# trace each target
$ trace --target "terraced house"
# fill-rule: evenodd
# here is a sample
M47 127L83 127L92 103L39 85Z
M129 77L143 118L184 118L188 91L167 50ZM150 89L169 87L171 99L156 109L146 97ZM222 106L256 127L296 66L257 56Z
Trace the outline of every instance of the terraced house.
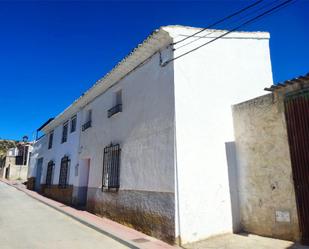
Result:
M70 204L81 205L85 204L87 209L95 213L132 226L146 233L172 243L184 243L196 241L210 236L234 231L238 229L239 219L234 212L233 199L237 197L230 187L236 179L229 174L226 152L226 142L234 139L231 104L240 102L262 93L264 86L272 83L272 76L269 49L269 34L264 32L232 32L225 36L226 30L208 30L195 34L202 29L180 26L166 26L156 30L139 45L91 88L54 119L50 120L38 129L46 135L37 140L32 156L30 180L39 192ZM200 46L221 36L221 38L204 46Z

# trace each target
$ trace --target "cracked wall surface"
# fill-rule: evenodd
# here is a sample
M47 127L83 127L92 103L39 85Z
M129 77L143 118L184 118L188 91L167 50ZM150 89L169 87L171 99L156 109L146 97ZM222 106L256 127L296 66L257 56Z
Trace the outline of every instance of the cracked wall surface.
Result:
M244 230L251 233L283 239L290 240L299 240L300 235L299 230L291 164L284 112L284 108L282 99L275 98L271 93L234 106L233 107L233 114L236 146L238 166L239 192L241 219L241 225Z

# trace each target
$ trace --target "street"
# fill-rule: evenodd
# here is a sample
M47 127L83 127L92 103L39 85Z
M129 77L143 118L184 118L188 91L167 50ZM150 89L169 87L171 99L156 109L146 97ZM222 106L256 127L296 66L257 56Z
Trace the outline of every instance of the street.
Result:
M122 244L86 226L63 214L28 196L24 193L14 188L9 186L0 181L0 249L49 249L60 248L67 249L72 248L76 249L99 248L113 249L128 248Z

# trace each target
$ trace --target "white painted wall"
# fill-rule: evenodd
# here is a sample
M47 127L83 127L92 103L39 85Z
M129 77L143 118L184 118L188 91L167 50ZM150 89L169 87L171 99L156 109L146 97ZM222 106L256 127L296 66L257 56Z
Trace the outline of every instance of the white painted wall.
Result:
M47 169L47 165L50 160L53 160L55 164L53 173L52 184L57 185L59 182L60 166L62 157L66 155L69 156L70 160L69 179L68 184L76 186L78 183L78 178L75 174L75 168L79 161L78 153L80 132L80 118L81 120L80 111L77 114L77 121L76 128L75 132L71 133L70 131L71 127L70 119L68 119L69 122L67 142L61 143L63 124L59 125L52 130L54 131L52 148L48 149L49 134L51 130L43 131L47 133L44 137L44 142L41 146L42 148L43 166L41 184L45 184Z
M83 110L83 117L88 110L92 108L92 127L81 133L81 159L90 158L90 166L89 187L100 188L102 183L103 153L104 147L108 146L111 142L120 144L121 148L120 189L166 192L174 192L174 107L173 68L172 64L165 67L160 67L160 60L158 52L145 64L131 73L86 106ZM122 89L122 95L123 111L110 118L107 117L107 110L114 106L115 91ZM167 53L171 54L171 49Z
M36 164L38 159L42 157L44 158L44 155L47 148L47 141L46 136L42 136L41 138L34 142L33 146L29 163L28 176L28 178L32 177L36 177ZM43 160L43 165L45 162L43 158Z
M265 86L272 83L272 74L267 33L238 33L226 38L220 39L213 43L174 61L176 130L178 182L179 198L179 218L176 233L181 235L182 243L187 243L225 232L232 232L232 225L231 208L225 147L225 142L234 140L231 105L260 94ZM174 56L178 55L214 38L203 38L187 46L183 49L176 50ZM177 39L183 38L181 34L188 35L198 30L172 28L171 33Z
M272 76L268 43L268 33L246 33L238 32L230 35L162 67L158 52L142 66L123 78L89 103L84 104L85 98L78 102L83 108L78 115L77 132L69 137L67 143L61 144L62 125L55 129L53 149L44 153L44 168L43 175L45 180L47 161L54 160L57 166L53 183L57 185L59 177L60 161L64 154L69 155L71 159L71 170L70 183L79 184L73 169L79 160L90 159L89 187L100 189L102 182L103 149L112 142L121 144L120 189L152 191L176 193L176 236L180 235L183 243L195 241L213 235L232 231L232 219L225 142L233 140L231 105L253 97L262 93L264 86L272 83ZM122 89L123 105L123 112L107 119L107 110L113 107L115 91ZM178 40L197 31L195 28L170 27L162 27ZM174 57L210 40L223 33L219 31L175 51ZM81 133L79 138L80 125L85 121L86 112L92 109L92 127ZM164 51L163 62L173 56L170 48ZM69 110L74 110L74 106Z

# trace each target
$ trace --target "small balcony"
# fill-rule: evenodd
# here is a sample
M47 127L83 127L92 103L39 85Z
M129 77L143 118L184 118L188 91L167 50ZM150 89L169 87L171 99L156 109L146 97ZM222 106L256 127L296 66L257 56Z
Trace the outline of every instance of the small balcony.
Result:
M108 110L108 118L109 118L116 114L120 112L122 112L122 104L117 104L117 105Z
M84 131L89 128L91 127L91 121L92 120L88 121L82 125L82 131Z

